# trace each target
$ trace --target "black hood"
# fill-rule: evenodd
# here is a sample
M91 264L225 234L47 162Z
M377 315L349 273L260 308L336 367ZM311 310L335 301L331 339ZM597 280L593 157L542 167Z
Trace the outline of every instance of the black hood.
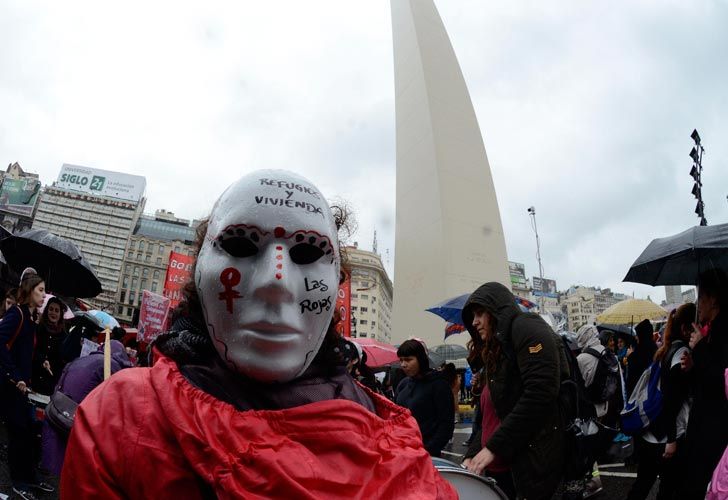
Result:
M510 330L510 326L513 320L521 311L515 303L515 298L508 288L497 282L490 282L481 286L471 294L462 310L462 318L464 326L467 328L472 338L477 338L478 332L473 328L472 324L474 316L472 310L474 305L480 306L495 317L496 321L496 331L502 334L507 335Z

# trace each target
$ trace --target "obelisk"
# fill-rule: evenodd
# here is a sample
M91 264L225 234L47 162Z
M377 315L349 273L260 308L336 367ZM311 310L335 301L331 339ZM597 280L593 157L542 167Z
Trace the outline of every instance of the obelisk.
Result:
M495 190L479 126L462 73L442 21L432 0L391 0L394 58L396 122L396 220L393 317L392 341L398 344L411 336L424 339L429 347L443 343L445 322L424 310L444 299L472 291L483 282L498 281L510 287L505 242ZM449 337L448 343L465 344L469 337L467 332Z

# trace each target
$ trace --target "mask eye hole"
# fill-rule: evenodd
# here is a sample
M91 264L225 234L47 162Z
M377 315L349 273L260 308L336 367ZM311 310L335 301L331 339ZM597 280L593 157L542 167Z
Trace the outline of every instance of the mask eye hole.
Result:
M220 247L230 255L234 257L241 258L250 257L256 255L258 252L258 248L248 237L240 236L230 236L223 239L219 242Z
M324 251L317 246L309 243L300 243L295 245L289 250L289 254L293 262L299 265L304 265L314 263L324 255Z

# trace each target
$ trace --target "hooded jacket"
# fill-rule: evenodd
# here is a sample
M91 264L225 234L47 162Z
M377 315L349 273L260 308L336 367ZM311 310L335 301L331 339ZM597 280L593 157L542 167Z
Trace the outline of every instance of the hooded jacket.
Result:
M577 363L583 379L585 387L589 387L593 382L599 362L599 358L583 351L589 347L600 354L606 349L599 341L599 333L594 325L584 325L577 331L577 346L582 351L577 357ZM608 402L594 404L596 416L601 417L607 413L608 407Z
M562 373L562 364L557 336L541 317L535 314L521 312L515 304L514 297L508 289L499 283L491 282L481 286L470 296L463 309L463 322L474 339L480 334L473 327L473 308L480 305L496 319L495 334L502 347L502 356L494 373L485 373L493 404L502 424L486 443L486 447L496 455L509 461L517 492L524 498L550 498L561 478L563 465L563 427L560 416L558 398ZM472 447L466 456L474 456Z
M454 422L455 416L452 391L449 385L441 373L432 369L420 378L407 377L401 381L397 389L396 403L408 408L417 422L420 430L425 448L432 456L440 456L442 450L452 437L454 429Z

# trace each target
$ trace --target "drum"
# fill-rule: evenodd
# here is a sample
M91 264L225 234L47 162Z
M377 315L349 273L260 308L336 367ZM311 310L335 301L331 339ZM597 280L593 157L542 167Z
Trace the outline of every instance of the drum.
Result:
M458 493L460 500L508 500L504 493L497 487L495 481L491 478L476 475L459 466L438 465L436 462L435 465L441 476L453 485ZM433 459L434 462L442 459Z
M49 404L50 400L50 396L45 395L33 392L28 392L27 397L29 401L34 408L34 412L36 420L42 421L45 417L45 407Z

